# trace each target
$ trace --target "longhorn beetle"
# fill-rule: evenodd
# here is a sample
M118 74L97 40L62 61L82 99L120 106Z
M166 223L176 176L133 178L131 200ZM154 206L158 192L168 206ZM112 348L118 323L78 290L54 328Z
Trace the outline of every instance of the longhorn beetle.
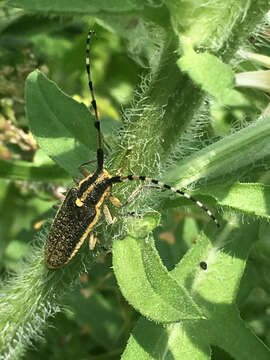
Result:
M97 130L98 139L97 160L97 168L94 174L89 174L84 167L88 162L81 165L80 170L85 177L75 186L69 190L62 204L58 210L54 219L47 237L45 249L45 256L46 264L49 269L56 269L68 263L78 251L86 238L90 235L91 240L91 232L100 216L102 206L105 214L105 207L104 202L108 199L116 206L120 208L122 206L119 200L112 195L112 185L127 180L131 181L136 180L153 184L159 188L166 189L179 194L192 201L199 207L203 209L212 220L219 226L218 221L209 209L203 204L192 196L171 186L152 178L143 175L111 176L109 172L103 167L104 157L100 127L100 123L93 86L91 78L90 63L90 41L93 31L89 31L86 44L86 68L91 99L91 103L94 110L95 118L94 126ZM135 198L131 194L131 198Z

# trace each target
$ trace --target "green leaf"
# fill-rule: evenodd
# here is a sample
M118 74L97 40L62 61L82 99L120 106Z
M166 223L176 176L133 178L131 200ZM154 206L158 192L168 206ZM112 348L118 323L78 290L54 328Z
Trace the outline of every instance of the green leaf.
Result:
M200 193L209 195L215 198L219 205L226 206L240 211L247 214L254 215L267 218L270 218L270 210L268 204L270 197L270 186L257 183L237 183L239 182L225 186L226 185L214 185L203 188L205 189L200 189Z
M38 166L34 164L24 161L6 161L0 159L0 177L2 178L18 180L39 181L49 181L67 179L68 175L64 170L57 165L46 165Z
M203 178L208 179L213 179L222 178L223 183L226 181L232 181L234 172L237 179L244 173L248 172L254 164L259 165L260 163L267 164L267 159L270 155L270 144L269 140L270 132L270 121L269 117L265 117L243 129L212 144L186 158L175 163L173 167L169 168L166 172L166 182L170 182L179 187L184 187Z
M70 97L64 94L55 84L39 71L34 71L28 77L26 83L26 109L31 129L39 145L46 154L73 176L79 176L78 168L82 163L96 158L97 140L97 134L94 125L94 118L90 113L84 104L77 102Z
M157 226L157 219L149 214L142 220L138 220L134 222L132 228L128 230L128 236L123 240L114 242L113 249L113 261L114 271L119 285L123 294L130 303L145 316L160 322L174 322L186 319L197 319L205 317L193 300L192 295L186 291L185 286L178 284L171 276L161 261L159 256L155 248L153 239L148 232Z
M216 97L222 101L223 96L225 91L233 88L234 84L234 73L229 65L225 64L219 59L215 56L211 54L207 53L196 53L192 48L188 48L184 56L180 58L177 62L182 71L187 72L194 82L202 87L203 90Z
M140 0L131 1L119 0L110 1L106 0L101 0L93 2L85 2L85 0L79 0L75 2L67 0L53 1L46 1L38 2L34 0L11 0L7 2L9 7L21 8L27 11L36 12L42 12L59 13L63 14L63 12L71 15L76 14L97 14L105 12L121 12L139 10L145 6L144 1Z
M158 325L144 319L140 320L134 330L123 355L122 360L132 359L132 354L136 354L136 358L141 360L158 359L161 355L163 359L178 360L185 358L186 354L192 354L188 357L195 359L210 359L210 346L214 345L223 349L234 358L241 360L251 360L256 358L269 359L269 351L259 339L255 336L241 319L235 305L238 287L244 271L247 257L250 249L257 237L257 227L255 223L252 228L248 225L239 228L233 225L233 218L230 224L226 225L220 233L214 233L210 226L206 234L202 233L194 245L170 274L174 277L178 284L184 286L192 295L193 300L200 306L207 318L195 320L184 320L179 323L164 326ZM207 264L207 270L203 269L198 265L204 260Z
M209 315L209 310L208 306L210 302L217 305L220 303L231 303L235 301L236 291L245 268L246 258L253 243L256 239L257 225L250 231L248 226L242 227L240 231L237 226L237 222L233 219L220 230L213 231L214 225L212 224L208 226L206 234L202 232L196 240L196 245L191 248L171 272L172 276L181 284L185 284L196 293L197 301L204 304L205 310ZM201 261L207 262L207 271L201 271L199 265ZM222 281L212 275L217 272L222 274ZM190 265L197 264L197 271ZM226 287L226 292L223 291Z
M209 346L205 346L199 338L196 339L196 347L192 340L184 331L184 326L179 323L167 326L156 324L145 319L141 318L137 323L128 342L126 349L121 358L121 360L130 360L134 359L147 360L158 360L156 359L173 360L194 359L203 360L210 359L211 352ZM186 358L186 354L188 354L188 358Z
M215 97L218 101L221 104L233 106L234 105L240 106L249 105L249 103L241 93L234 89L235 76L231 67L223 62L217 57L208 53L196 53L193 49L189 47L184 56L180 58L177 62L182 71L187 72L191 79L205 91Z
M236 117L240 121L245 119L248 107L252 109L250 103L241 92L234 89L235 77L232 67L224 63L217 57L209 53L196 53L189 44L183 48L186 48L185 54L177 62L182 71L187 73L194 83L198 85L206 92L211 95L216 99L215 103L211 104L211 108L212 125L214 128L216 134L222 134L228 132L230 129L230 124L233 120L231 119L228 123L228 118ZM228 109L232 112L228 116Z

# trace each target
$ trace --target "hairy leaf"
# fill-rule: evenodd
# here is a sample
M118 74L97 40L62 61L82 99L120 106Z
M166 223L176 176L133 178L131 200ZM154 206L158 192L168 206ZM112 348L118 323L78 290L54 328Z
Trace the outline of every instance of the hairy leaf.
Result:
M258 356L266 360L269 356L269 351L257 337L249 330L241 319L235 305L237 291L245 266L247 255L255 239L256 231L256 225L251 232L250 226L245 226L240 229L234 226L233 222L225 226L219 234L214 234L209 228L208 235L202 233L196 243L170 274L191 293L193 298L200 306L206 316L204 319L192 320L184 320L171 325L161 326L144 319L140 320L134 330L123 355L122 360L132 359L133 354L137 354L138 359L146 360L162 358L167 360L182 359L189 354L188 358L210 360L210 346L215 345L221 347L234 358L242 360L246 359L251 360ZM202 269L199 265L200 261L205 261L208 269Z
M265 117L243 129L212 144L176 163L166 173L166 181L169 181L179 187L187 186L193 182L203 178L208 179L222 179L222 182L232 180L232 174L239 178L241 174L249 171L251 167L260 164L266 164L266 159L270 157L270 145L269 141L270 131L270 124L269 117Z
M163 322L174 322L186 319L197 319L205 317L193 300L191 294L187 292L184 286L177 283L171 276L162 263L154 246L153 239L148 233L157 225L154 217L148 216L142 221L135 221L132 230L128 232L128 236L123 240L114 242L113 251L113 264L116 277L121 290L130 303L145 316L156 321ZM140 296L143 292L144 296Z

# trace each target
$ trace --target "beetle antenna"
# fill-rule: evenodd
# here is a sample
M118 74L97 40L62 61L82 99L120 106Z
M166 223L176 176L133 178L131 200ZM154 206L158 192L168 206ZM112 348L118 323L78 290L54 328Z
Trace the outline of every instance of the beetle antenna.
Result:
M92 36L92 35L96 33L92 30L90 30L87 37L86 46L86 69L88 77L88 83L91 96L91 104L94 110L95 116L95 121L94 125L97 130L98 134L98 145L97 154L98 170L100 170L103 168L104 156L104 155L102 147L102 138L100 128L100 121L98 113L97 105L95 97L93 85L91 76L90 65L90 40Z

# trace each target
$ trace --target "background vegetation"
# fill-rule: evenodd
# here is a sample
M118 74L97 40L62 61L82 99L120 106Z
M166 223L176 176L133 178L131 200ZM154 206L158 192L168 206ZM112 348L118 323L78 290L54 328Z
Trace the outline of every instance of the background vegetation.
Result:
M269 103L268 58L260 58L257 54L269 55L268 0L192 1L118 0L37 2L33 0L0 1L0 265L2 280L0 294L0 359L136 359L269 359L270 328L269 323L269 261L270 135ZM94 252L89 252L87 241L75 259L63 269L52 271L45 269L43 248L51 220L56 212L52 206L59 203L63 192L73 184L72 177L78 176L78 165L94 157L97 145L93 117L81 103L90 104L85 67L85 41L90 27L98 34L92 45L92 70L106 152L106 166L113 175L124 165L124 174L132 173L152 176L175 186L186 189L212 209L221 223L221 229L216 229L203 211L184 199L155 189L147 189L126 210L136 212L137 217L120 217L116 225L109 227L102 218L94 230L99 240ZM138 184L124 183L115 187L114 193L124 202ZM200 267L201 260L207 263L207 271ZM236 75L248 71L254 74Z

